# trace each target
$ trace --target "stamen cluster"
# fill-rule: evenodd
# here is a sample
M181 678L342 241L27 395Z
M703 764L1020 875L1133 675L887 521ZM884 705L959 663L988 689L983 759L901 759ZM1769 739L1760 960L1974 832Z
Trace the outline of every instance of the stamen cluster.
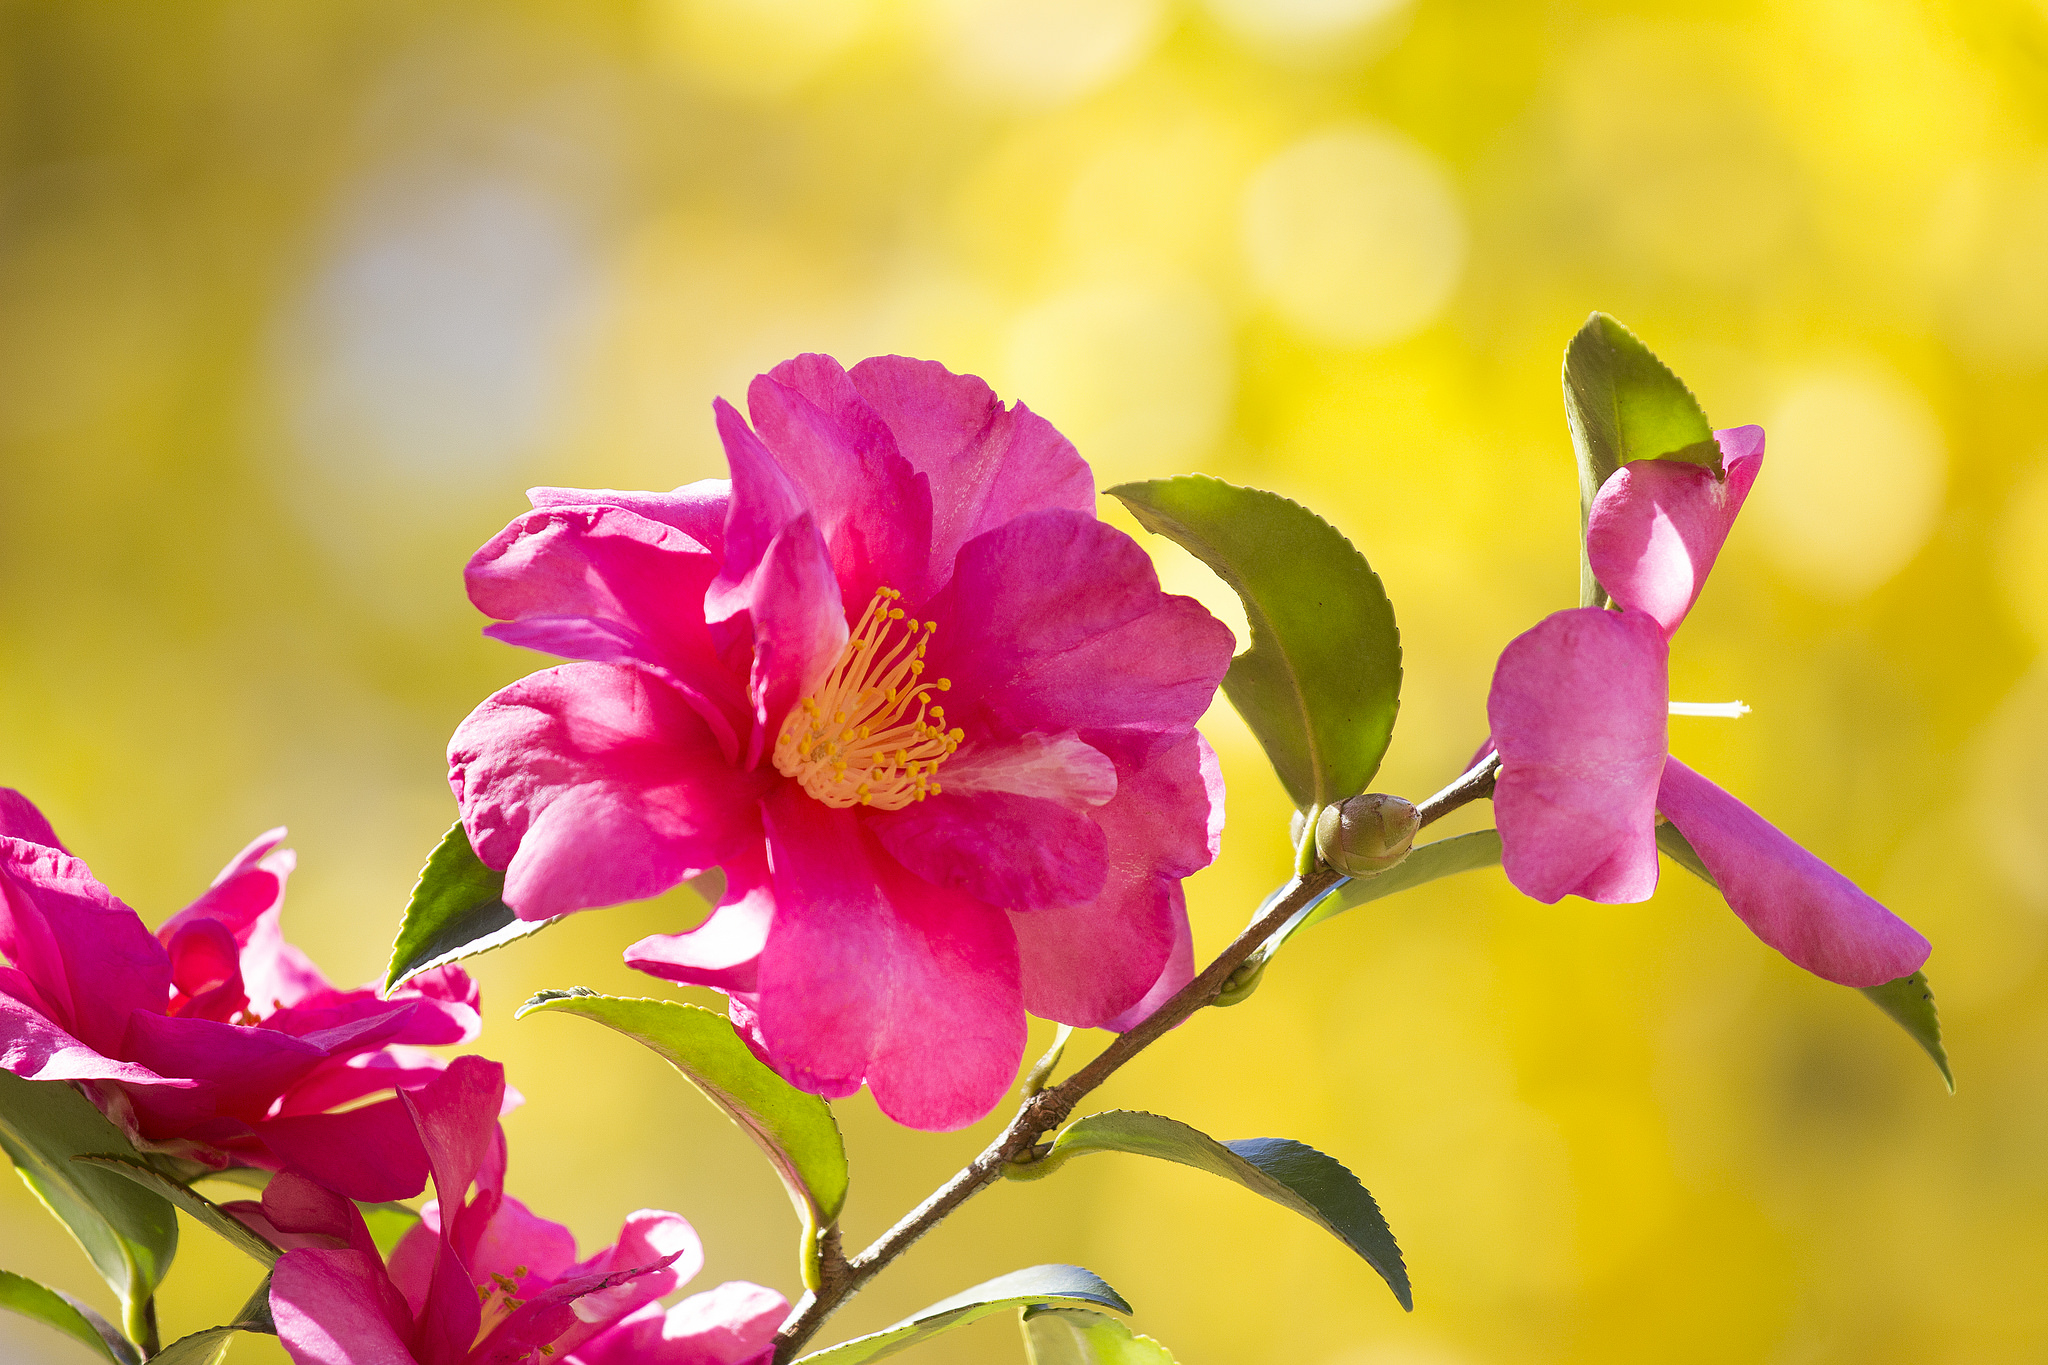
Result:
M940 764L958 748L965 732L946 728L944 707L933 703L931 694L950 690L950 680L921 681L925 654L936 623L907 618L897 590L878 588L822 687L790 713L773 752L776 770L798 781L809 795L835 808L865 805L895 811L943 790L934 777Z

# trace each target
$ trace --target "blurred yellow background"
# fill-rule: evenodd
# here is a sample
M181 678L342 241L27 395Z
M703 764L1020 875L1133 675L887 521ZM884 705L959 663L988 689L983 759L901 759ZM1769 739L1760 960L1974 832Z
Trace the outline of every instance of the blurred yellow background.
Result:
M1765 476L1673 658L1675 696L1751 703L1748 719L1674 721L1673 746L1924 929L1960 1094L1867 1002L1792 969L1679 872L1647 906L1534 905L1487 871L1343 918L1290 948L1245 1007L1201 1015L1097 1096L1175 1115L1221 1137L1291 1135L1343 1158L1378 1196L1410 1260L1418 1310L1404 1316L1369 1270L1311 1225L1199 1173L1110 1155L982 1197L835 1321L833 1340L1021 1264L1075 1260L1105 1275L1187 1365L1507 1365L1511 1362L2000 1362L2048 1357L2048 354L2048 3L1869 0L1528 5L1464 0L642 0L638 3L0 4L0 779L40 801L68 842L153 923L183 904L256 831L287 822L301 857L285 928L341 981L377 973L418 865L453 816L440 755L468 707L542 660L481 639L460 568L536 483L659 489L723 471L708 404L795 351L914 354L982 375L1060 424L1109 483L1200 469L1302 498L1350 533L1381 571L1405 628L1407 707L1378 788L1419 797L1449 778L1480 737L1491 661L1508 638L1575 597L1575 477L1557 386L1560 348L1592 307L1626 320L1690 382L1715 421L1770 429ZM618 964L620 946L703 913L682 890L646 905L590 913L479 962L491 1053L532 1102L510 1120L514 1190L596 1246L640 1205L677 1208L705 1234L708 1271L792 1289L793 1218L744 1138L649 1054L578 1019L509 1017L541 986L662 993ZM1223 860L1189 885L1199 944L1218 948L1286 869L1285 801L1240 724L1221 706L1208 720L1232 786ZM848 1240L862 1245L986 1140L892 1130L864 1097L841 1104L855 1167ZM253 1265L191 1225L164 1306L173 1333L221 1321L254 1285ZM11 1180L0 1194L0 1263L106 1302L81 1255ZM921 1350L932 1365L1019 1360L1013 1324L994 1320ZM0 1316L0 1357L60 1365L84 1353L36 1325ZM1228 606L1192 559L1152 541L1170 586Z

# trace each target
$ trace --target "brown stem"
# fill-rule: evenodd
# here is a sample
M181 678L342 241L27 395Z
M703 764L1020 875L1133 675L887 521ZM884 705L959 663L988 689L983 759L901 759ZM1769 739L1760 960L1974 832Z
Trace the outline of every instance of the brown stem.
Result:
M1349 879L1320 863L1294 881L1196 977L1133 1029L1118 1035L1104 1051L1063 1082L1026 1098L1010 1122L984 1151L851 1261L839 1259L836 1228L828 1233L829 1251L823 1250L820 1288L805 1294L777 1334L775 1365L787 1365L835 1311L863 1288L866 1283L964 1202L999 1179L1006 1164L1034 1160L1040 1137L1066 1121L1076 1104L1139 1052L1216 999L1233 972L1294 915ZM1424 826L1469 802L1491 794L1499 757L1489 753L1478 765L1417 806Z

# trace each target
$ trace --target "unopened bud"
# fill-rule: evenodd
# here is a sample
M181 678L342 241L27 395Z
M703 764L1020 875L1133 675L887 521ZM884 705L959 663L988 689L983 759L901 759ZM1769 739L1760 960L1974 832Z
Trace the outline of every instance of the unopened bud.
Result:
M1369 793L1353 797L1321 811L1316 828L1316 846L1324 861L1349 876L1371 875L1392 868L1407 857L1421 822L1416 806L1397 796Z

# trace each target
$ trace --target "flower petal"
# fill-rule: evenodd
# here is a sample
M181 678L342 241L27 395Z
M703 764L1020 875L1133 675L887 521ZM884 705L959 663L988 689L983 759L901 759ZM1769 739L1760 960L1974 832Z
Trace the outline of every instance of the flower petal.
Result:
M1076 511L1050 510L1027 513L971 540L960 550L952 583L926 609L938 625L927 656L929 673L951 679L947 720L965 731L970 743L987 744L1029 735L1071 732L1114 759L1137 758L1183 739L1209 705L1234 649L1233 635L1197 602L1161 592L1151 560L1127 535Z
M659 1304L648 1305L577 1349L579 1365L752 1365L771 1356L775 1334L790 1310L788 1301L777 1291L744 1281L732 1281L687 1298L665 1311Z
M53 1022L93 1050L109 1057L127 1056L121 1047L131 1013L146 1011L161 1015L169 998L171 984L169 955L132 910L113 896L83 862L53 847L14 838L0 838L0 949L54 1012Z
M649 936L627 949L623 958L628 966L664 979L731 992L753 993L756 989L756 964L768 936L775 906L765 844L738 854L724 864L727 882L726 893L710 916L695 929L681 934Z
M1651 459L1631 462L1615 472L1602 487L1591 508L1586 537L1587 556L1596 577L1618 604L1649 613L1669 637L1694 604L1760 468L1763 450L1763 429L1754 426L1716 432L1724 457L1724 477L1689 461Z
M1192 974L1192 943L1179 881L1213 860L1222 815L1222 779L1212 751L1198 734L1192 734L1148 763L1121 767L1116 798L1091 814L1107 840L1109 876L1102 894L1087 903L1011 914L1010 921L1018 939L1024 1004L1031 1014L1082 1027L1113 1027L1149 997L1172 995Z
M1053 800L998 791L946 792L900 809L870 816L869 827L894 859L930 884L958 889L989 905L1011 910L1089 903L1102 893L1108 873L1108 841L1101 828L1085 815Z
M538 487L527 490L528 499L535 509L572 506L615 506L676 528L716 556L724 555L724 531L732 489L728 480L705 479L664 492Z
M407 1339L410 1324L381 1264L373 1257L356 1251L301 1249L287 1252L277 1263L271 1275L270 1306L280 1340L297 1365L417 1365Z
M956 375L937 363L884 355L859 362L850 373L852 388L892 431L898 452L929 481L932 512L930 591L950 580L956 555L964 543L1025 513L1056 508L1094 515L1095 493L1091 471L1068 440L1021 403L1006 409L988 385L974 376Z
M772 747L784 718L800 699L819 688L850 636L838 583L823 540L808 512L789 524L773 541L751 582L753 595L748 604L754 635L754 660L748 689L755 723L744 766L754 768Z
M1645 613L1583 608L1555 613L1510 643L1500 656L1489 697L1488 716L1501 763L1493 797L1507 876L1526 895L1548 904L1569 893L1605 903L1641 902L1656 888L1655 798L1666 752L1667 648L1659 624Z
M0 788L0 837L16 838L69 853L59 840L47 819L31 801L14 788Z
M1926 939L1855 885L1718 786L1673 758L1665 765L1657 806L1686 838L1709 869L1730 906L1758 938L1807 971L1839 984L1863 989L1911 975L1931 953Z
M778 908L759 965L758 1028L773 1063L792 1083L830 1098L851 1093L865 1078L884 1112L901 1124L929 1130L952 1130L980 1118L998 1102L1015 1075L1025 1038L1014 936L1002 911L913 877L866 837L855 814L827 807L788 786L764 802Z
M724 534L722 566L704 600L706 619L719 623L748 608L755 597L752 578L776 537L808 509L802 494L776 458L739 413L722 398L714 401L714 417L732 475Z
M505 901L524 918L534 919L652 896L721 862L748 839L759 839L754 797L774 775L735 771L701 717L674 690L633 668L577 663L533 674L489 698L459 726L449 745L450 777L472 843L485 864L507 870Z
M428 1161L409 1111L396 1098L333 1114L317 1114L273 1119L256 1125L256 1134L282 1164L351 1199L376 1202L410 1198L424 1190L429 1174Z
M581 1344L692 1279L702 1268L704 1257L701 1241L687 1220L669 1211L642 1209L628 1216L616 1243L565 1273L571 1277L638 1271L633 1278L579 1298L576 1308L577 1324L555 1339L556 1352L575 1352Z
M102 1055L63 1030L36 1007L15 997L7 988L9 972L0 973L0 1068L26 1080L111 1080L136 1085L192 1089L196 1082L183 1077L164 1077L139 1064Z

